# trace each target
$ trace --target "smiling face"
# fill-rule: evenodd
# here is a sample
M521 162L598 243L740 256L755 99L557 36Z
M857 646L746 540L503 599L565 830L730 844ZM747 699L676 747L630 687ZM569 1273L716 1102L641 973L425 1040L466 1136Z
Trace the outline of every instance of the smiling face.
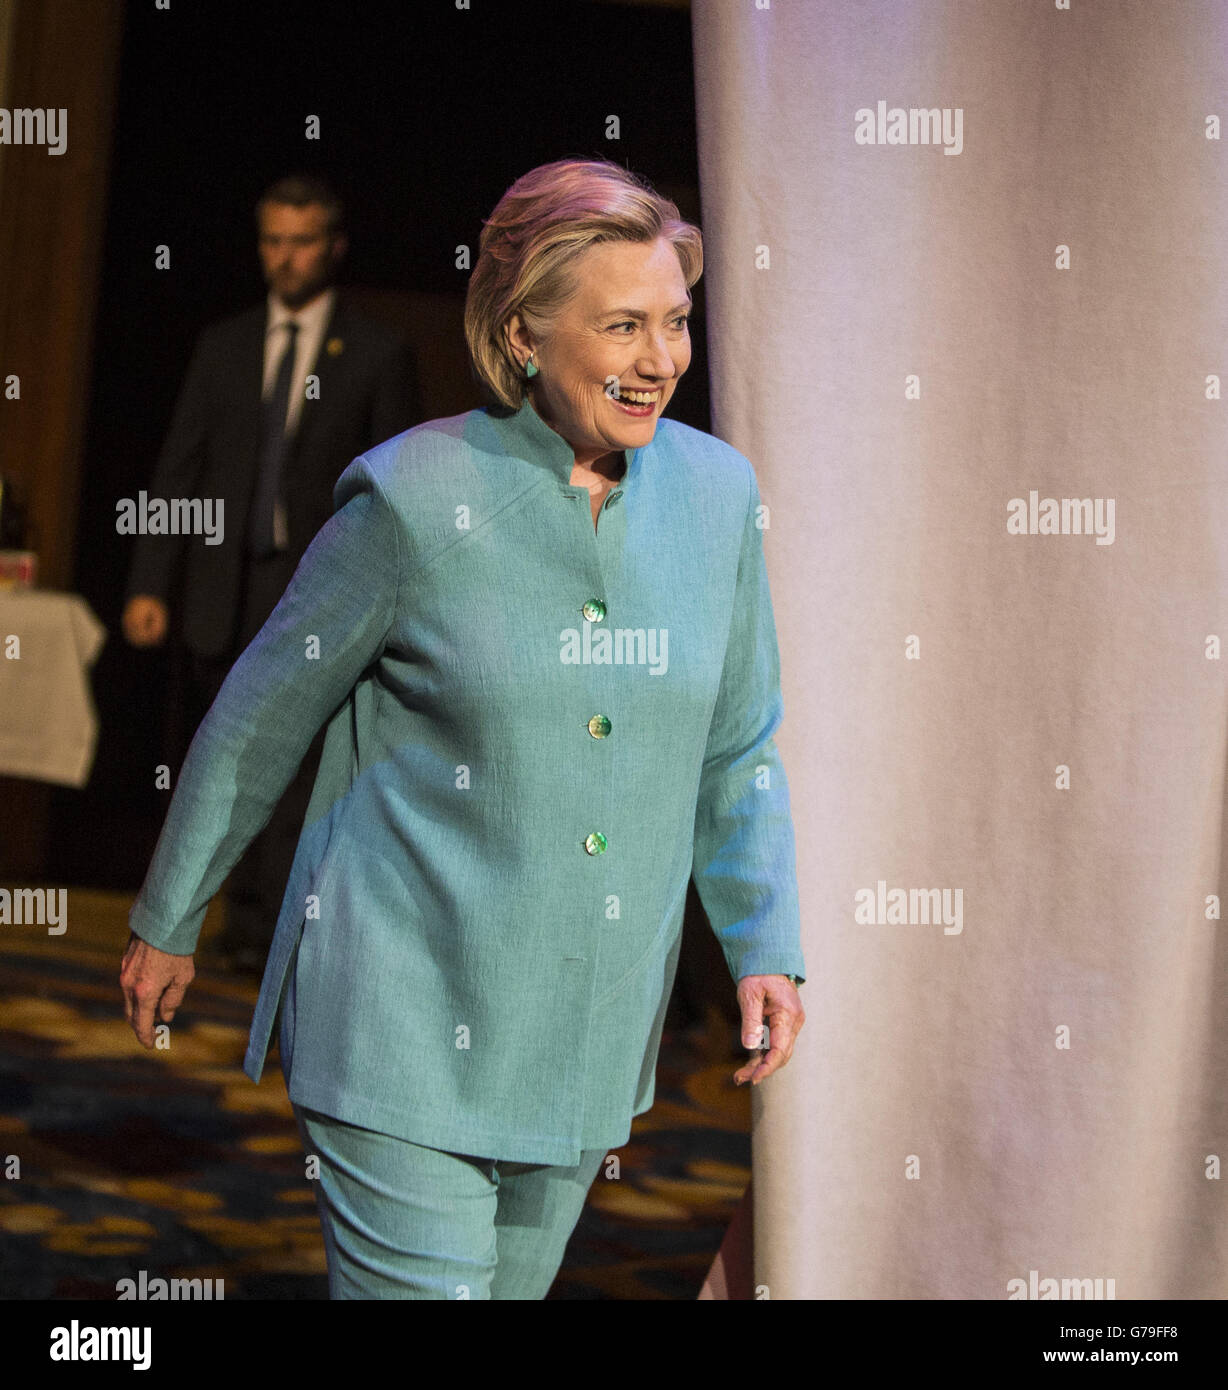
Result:
M678 258L668 239L648 243L610 242L589 247L575 263L579 289L557 317L546 341L533 340L519 314L510 316L508 339L522 368L531 347L538 374L528 382L530 400L537 413L571 444L577 463L588 465L607 454L648 444L679 380L690 364L691 346L687 323L691 301Z
M328 230L328 211L322 204L293 205L273 203L260 208L259 250L267 285L290 310L302 308L332 283L336 266L344 254L346 242L343 234L331 234Z

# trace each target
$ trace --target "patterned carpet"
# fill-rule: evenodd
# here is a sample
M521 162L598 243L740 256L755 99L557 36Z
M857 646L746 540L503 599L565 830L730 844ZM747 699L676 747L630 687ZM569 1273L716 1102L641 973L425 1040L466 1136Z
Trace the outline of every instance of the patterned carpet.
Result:
M174 1025L172 1050L150 1053L139 1047L125 1019L117 981L130 899L121 894L69 892L69 932L57 938L36 927L0 926L0 1172L0 1299L115 1299L117 1281L145 1270L150 1278L223 1278L226 1299L327 1299L324 1252L315 1206L279 1067L272 1058L258 1086L240 1072L256 984L201 967ZM728 1049L726 1025L715 1011L705 1030L666 1031L654 1109L637 1120L616 1181L597 1176L551 1299L695 1299L750 1179L750 1093L730 1080L742 1057ZM202 940L216 932L220 916L212 908Z

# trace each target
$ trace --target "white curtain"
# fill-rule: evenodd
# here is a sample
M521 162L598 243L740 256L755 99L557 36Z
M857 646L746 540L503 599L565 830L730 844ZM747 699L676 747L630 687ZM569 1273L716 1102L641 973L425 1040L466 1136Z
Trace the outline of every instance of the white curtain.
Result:
M693 15L714 429L753 461L771 517L765 540L781 645L785 714L779 742L792 787L808 979L801 992L809 1017L791 1064L755 1095L753 1279L759 1298L915 1299L1040 1297L1223 1298L1228 1292L1222 1161L1228 1148L1224 921L1228 634L1228 403L1224 403L1228 154L1217 123L1228 118L1228 3L1205 0L694 0Z

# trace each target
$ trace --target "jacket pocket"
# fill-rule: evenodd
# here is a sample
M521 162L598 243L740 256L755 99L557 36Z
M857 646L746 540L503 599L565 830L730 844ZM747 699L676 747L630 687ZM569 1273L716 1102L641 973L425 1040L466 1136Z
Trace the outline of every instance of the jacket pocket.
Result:
M689 880L689 874L670 902L653 937L633 962L618 978L614 983L593 1000L593 1009L599 1007L616 995L652 959L661 952L662 943L669 936L668 944L672 944L671 928L678 905L685 897ZM682 926L679 920L678 929Z

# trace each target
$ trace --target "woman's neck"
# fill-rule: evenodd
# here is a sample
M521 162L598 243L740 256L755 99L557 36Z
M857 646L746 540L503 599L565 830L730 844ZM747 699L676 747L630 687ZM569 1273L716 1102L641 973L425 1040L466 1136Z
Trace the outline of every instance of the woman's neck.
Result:
M626 469L625 453L621 450L616 450L600 456L587 463L582 461L580 456L575 456L575 471L592 475L611 481L619 481L625 473Z

